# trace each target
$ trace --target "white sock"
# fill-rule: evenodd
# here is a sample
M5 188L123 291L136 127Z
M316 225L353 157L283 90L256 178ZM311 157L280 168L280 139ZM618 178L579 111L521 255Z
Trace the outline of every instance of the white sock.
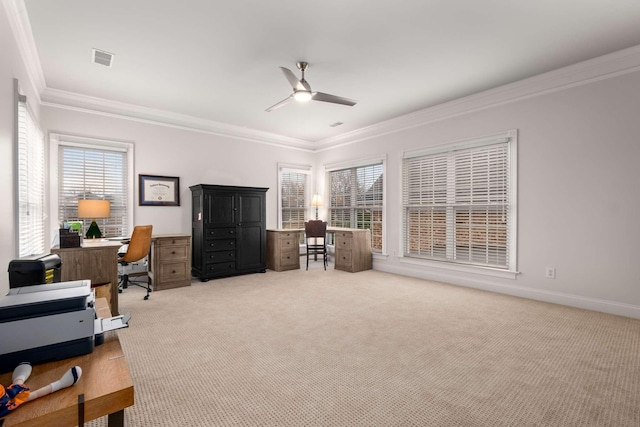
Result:
M29 377L32 371L31 365L27 362L23 362L18 365L13 371L12 382L15 384L23 384Z
M52 393L59 390L70 386L74 384L78 381L81 376L82 372L81 368L77 366L71 368L57 381L51 383L52 389Z

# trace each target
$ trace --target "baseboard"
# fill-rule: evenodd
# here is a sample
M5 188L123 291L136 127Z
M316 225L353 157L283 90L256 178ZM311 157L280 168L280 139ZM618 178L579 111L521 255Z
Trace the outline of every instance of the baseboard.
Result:
M431 270L427 271L408 268L404 265L394 265L386 263L378 263L374 263L374 270L422 279L488 291L546 302L577 308L584 309L633 318L640 319L640 306L632 305L618 302L538 289L526 288L518 286L505 284L489 280L463 278L446 274L438 273Z

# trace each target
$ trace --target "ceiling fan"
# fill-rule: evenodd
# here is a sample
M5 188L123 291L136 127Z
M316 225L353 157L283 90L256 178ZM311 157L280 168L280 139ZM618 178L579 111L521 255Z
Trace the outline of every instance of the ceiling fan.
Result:
M293 100L301 102L305 102L310 100L327 102L349 106L354 106L356 101L346 98L320 92L312 92L310 85L305 79L304 74L308 66L308 62L296 62L297 67L301 72L302 76L300 80L297 79L292 71L284 67L280 67L285 77L291 85L293 89L293 93L288 97L265 110L265 111L270 112L287 104Z

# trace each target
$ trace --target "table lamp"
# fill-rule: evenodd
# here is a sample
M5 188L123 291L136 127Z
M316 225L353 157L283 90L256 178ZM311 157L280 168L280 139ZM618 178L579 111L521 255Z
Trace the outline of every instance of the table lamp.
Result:
M96 222L96 218L108 218L110 215L110 202L107 200L78 200L78 219L91 219L92 222L85 236L87 238L101 238L102 234Z
M320 195L319 194L315 194L312 199L311 204L312 207L315 207L315 219L318 220L318 207L321 206L322 206L322 199Z

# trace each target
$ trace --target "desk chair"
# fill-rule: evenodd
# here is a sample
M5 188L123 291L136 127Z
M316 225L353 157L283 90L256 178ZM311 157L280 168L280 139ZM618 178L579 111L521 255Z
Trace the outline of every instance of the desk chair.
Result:
M144 299L148 300L151 290L149 280L147 280L146 286L129 280L129 274L125 272L125 267L132 263L142 260L149 255L151 246L152 232L152 225L147 225L143 226L135 226L133 233L124 253L118 253L118 273L120 278L118 286L118 290L120 293L131 284L145 288L146 287L147 293Z
M306 254L306 268L308 271L309 261L309 256L314 254L314 259L317 259L317 255L322 255L324 267L325 271L328 264L328 256L326 244L326 237L327 223L321 220L310 220L305 223Z

